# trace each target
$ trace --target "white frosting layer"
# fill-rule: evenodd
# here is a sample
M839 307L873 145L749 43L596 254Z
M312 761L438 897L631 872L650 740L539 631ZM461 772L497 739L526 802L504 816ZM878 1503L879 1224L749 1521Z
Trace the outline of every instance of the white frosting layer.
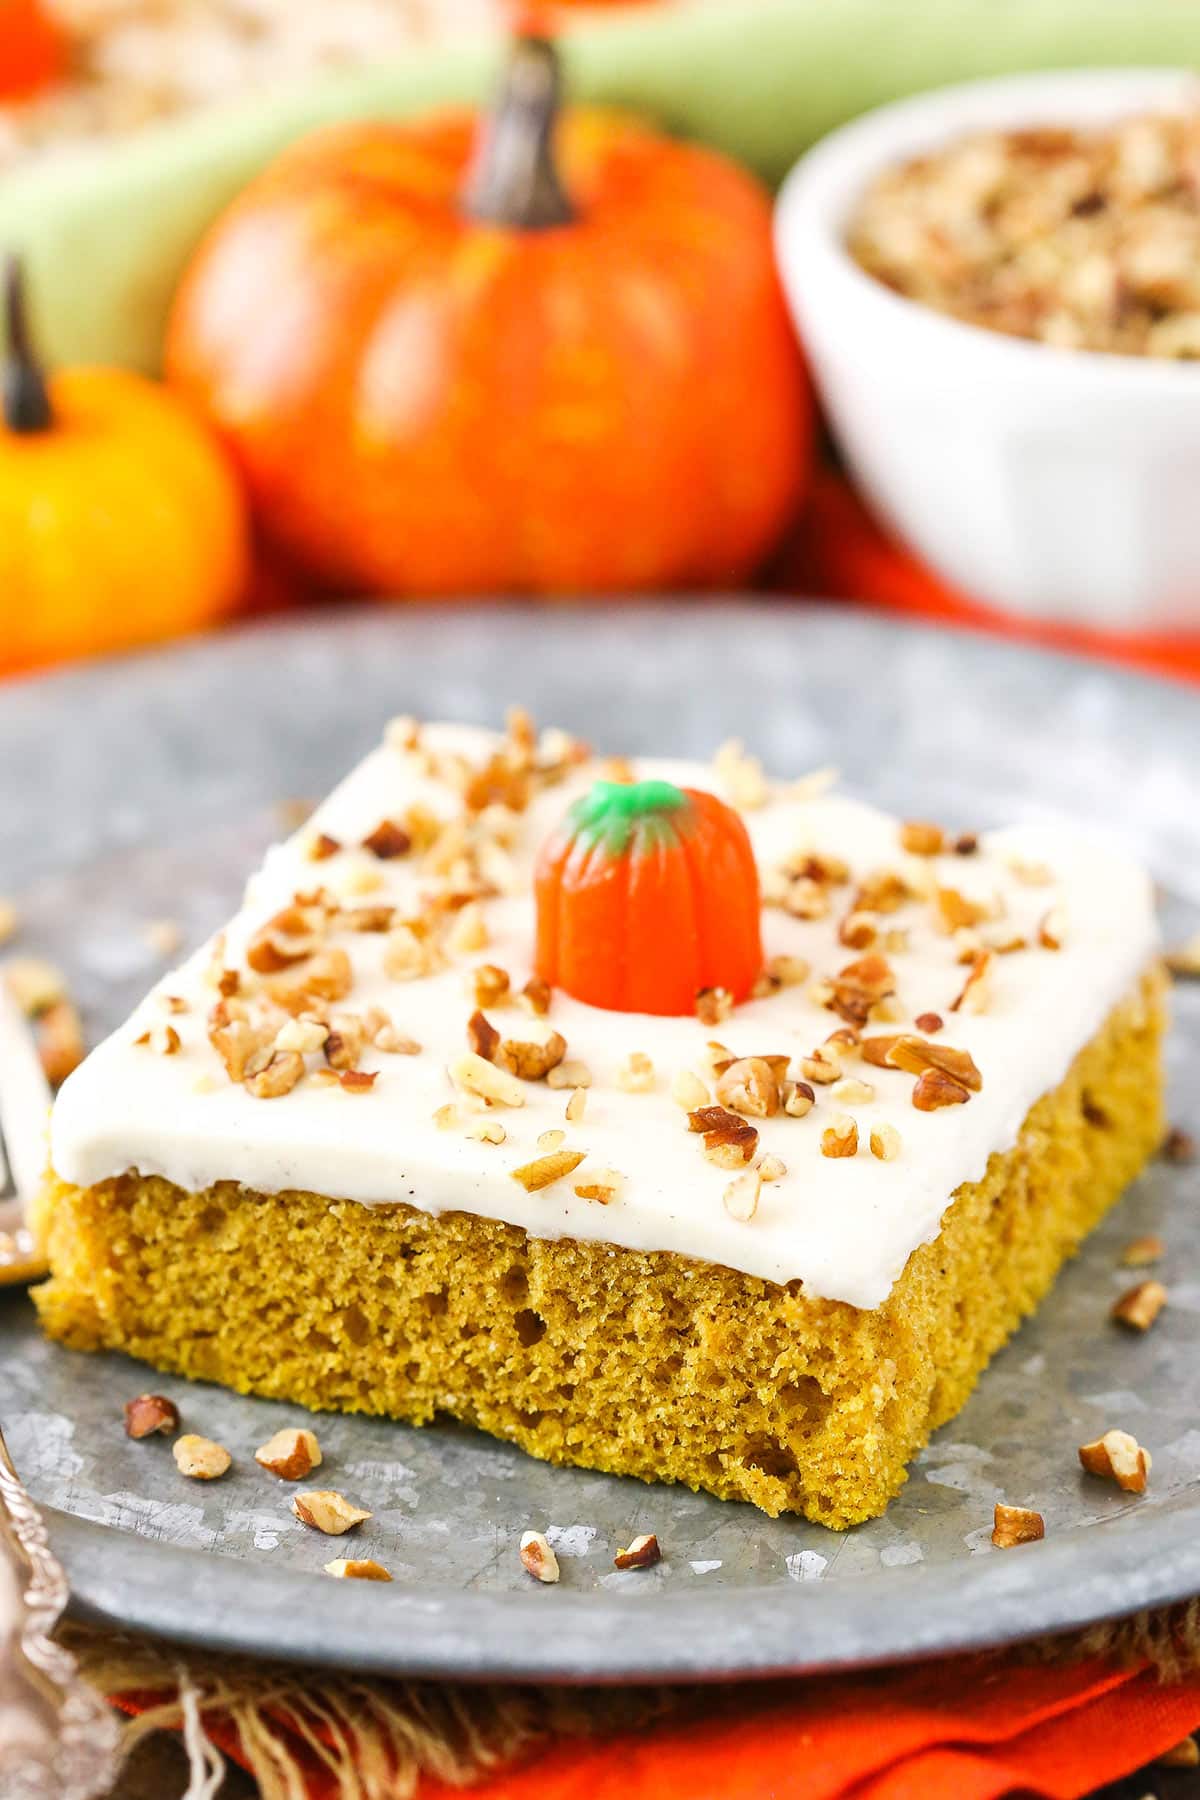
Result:
M1060 951L1035 948L996 957L986 1012L949 1014L965 973L927 904L913 903L880 923L907 928L910 948L891 955L905 1025L927 1010L946 1016L941 1040L971 1052L984 1083L968 1104L924 1114L911 1106L912 1076L850 1061L845 1071L874 1085L875 1099L847 1106L822 1089L808 1117L759 1120L760 1151L781 1158L787 1174L763 1187L756 1216L741 1223L722 1204L731 1173L709 1163L669 1092L672 1075L690 1067L707 1079L704 1044L715 1035L737 1054L807 1054L841 1023L812 1000L807 982L744 1005L715 1030L691 1020L603 1012L556 993L548 1021L534 1021L512 1005L489 1013L502 1035L528 1039L555 1027L594 1076L581 1123L564 1124L565 1092L527 1083L525 1107L497 1112L508 1134L499 1147L435 1125L433 1113L455 1097L446 1066L466 1047L467 973L484 960L504 966L517 990L529 974L533 934L532 863L542 839L598 771L585 763L563 784L540 792L520 820L513 893L484 903L489 945L420 981L396 982L382 974L383 937L339 933L355 964L347 1010L378 1004L424 1048L416 1057L365 1051L359 1066L379 1072L373 1091L357 1096L307 1079L285 1097L262 1101L230 1082L206 1035L211 945L164 979L128 1023L99 1047L61 1090L51 1127L54 1164L63 1179L87 1186L134 1168L193 1190L230 1178L258 1191L309 1190L365 1204L404 1201L434 1213L455 1209L507 1221L543 1238L571 1237L704 1259L869 1309L883 1302L914 1248L935 1236L950 1194L983 1174L991 1152L1010 1148L1033 1101L1055 1085L1156 951L1151 883L1143 872L1095 841L1039 827L989 835L976 855L920 859L920 868L972 898L1000 902L999 932L1033 934L1049 907L1062 908L1067 928ZM305 849L318 829L350 845L416 801L450 819L462 805L450 784L431 779L412 755L386 746L367 757L294 838L270 851L227 935L225 962L238 965L249 934L302 888L353 886L355 869L369 862L384 886L346 904L390 901L409 911L426 882L417 856L378 862L350 849L316 865ZM897 821L842 797L795 798L782 788L745 818L764 871L803 847L846 859L856 878L879 868L916 868L899 849ZM626 1176L621 1196L608 1206L575 1196L571 1178L530 1194L510 1174L538 1154L538 1135L554 1127L587 1156L574 1181L603 1166ZM833 974L856 956L835 938L851 889L840 887L828 918L806 922L772 906L764 912L764 952L804 956L817 976ZM189 1010L170 1017L182 1040L179 1054L161 1057L133 1040L163 1017L162 994L182 996ZM455 727L425 727L424 742L483 760L498 742L491 734ZM858 1119L860 1154L836 1160L821 1155L821 1132L836 1112ZM636 764L636 774L720 790L712 768L658 761ZM653 1092L628 1094L616 1085L617 1068L632 1051L651 1057L657 1074ZM867 1150L871 1127L886 1120L901 1133L899 1158L883 1163ZM1055 885L1029 885L1014 873L1013 859L1049 864Z

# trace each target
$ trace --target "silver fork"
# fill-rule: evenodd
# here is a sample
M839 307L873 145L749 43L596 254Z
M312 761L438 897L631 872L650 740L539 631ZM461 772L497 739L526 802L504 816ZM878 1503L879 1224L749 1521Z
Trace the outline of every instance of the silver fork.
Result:
M82 1678L73 1657L50 1636L68 1601L66 1574L50 1548L44 1521L19 1479L0 1432L0 1792L6 1800L89 1800L110 1790L116 1775L117 1722L105 1703ZM27 1279L41 1272L40 1254L29 1229L27 1203L44 1170L46 1125L50 1094L31 1033L10 992L0 966L0 1284Z

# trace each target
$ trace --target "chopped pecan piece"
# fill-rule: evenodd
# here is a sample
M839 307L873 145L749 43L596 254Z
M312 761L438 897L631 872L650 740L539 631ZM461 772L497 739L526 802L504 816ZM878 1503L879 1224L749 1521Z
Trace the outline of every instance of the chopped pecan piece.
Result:
M539 976L531 976L521 990L520 998L530 1012L536 1016L545 1016L549 1011L552 995L549 983Z
M874 872L865 878L855 891L851 905L852 910L891 914L914 897L912 887L897 871L884 869Z
M352 1068L340 1072L338 1077L340 1085L345 1092L361 1094L368 1092L373 1088L378 1076L378 1071L367 1072L360 1069Z
M277 1432L255 1452L255 1462L281 1480L299 1480L305 1477L323 1461L322 1454L315 1434L307 1428L284 1428Z
M809 1055L797 1058L798 1067L805 1078L820 1085L830 1085L841 1077L841 1064L837 1045L817 1046Z
M1164 1161L1175 1166L1189 1166L1196 1161L1197 1152L1195 1141L1190 1134L1178 1127L1171 1127L1161 1147L1160 1155Z
M973 952L970 959L969 971L963 987L951 1004L950 1011L976 1013L986 1010L989 998L991 970L995 954L989 949L982 948Z
M273 1045L274 1031L270 1024L251 1024L240 1002L235 999L219 999L210 1011L208 1022L209 1041L221 1059L230 1081L242 1082L259 1055Z
M185 1434L177 1439L172 1448L173 1457L180 1473L191 1479L202 1480L217 1479L226 1473L233 1461L228 1450L214 1441L196 1434Z
M751 1161L757 1149L758 1133L746 1120L719 1107L699 1108L698 1113L689 1115L690 1130L704 1132L704 1155L721 1167L735 1169ZM691 1121L709 1115L718 1115L711 1123L697 1125Z
M654 1534L641 1534L633 1538L627 1547L618 1551L614 1558L614 1567L621 1570L650 1567L661 1561L661 1551L657 1538Z
M545 1079L551 1071L564 1061L566 1049L566 1041L559 1032L552 1032L543 1044L510 1039L501 1040L495 1050L494 1061L501 1068L525 1081L537 1081Z
M893 1067L889 1060L892 1049L900 1040L899 1034L867 1036L861 1040L861 1053L865 1061L875 1066L884 1067Z
M1120 1258L1121 1266L1135 1268L1149 1266L1161 1260L1165 1252L1165 1248L1162 1238L1156 1235L1147 1235L1131 1240L1125 1247Z
M821 1154L828 1158L844 1158L856 1156L858 1149L858 1129L856 1121L850 1115L837 1115L823 1132L821 1142Z
M872 1155L879 1160L889 1162L897 1159L901 1152L902 1142L899 1132L888 1123L882 1123L871 1128L869 1139L869 1147Z
M632 1052L624 1059L617 1072L616 1079L618 1087L623 1091L633 1093L643 1093L652 1091L655 1085L656 1075L652 1060L642 1052Z
M758 1168L749 1168L737 1176L725 1189L723 1199L725 1211L733 1218L741 1222L750 1222L757 1210L763 1175Z
M1130 1434L1118 1429L1107 1431L1099 1440L1079 1447L1078 1453L1081 1465L1087 1472L1112 1480L1125 1491L1139 1493L1145 1492L1151 1468L1151 1456Z
M53 1002L40 1013L35 1022L35 1032L38 1056L48 1081L55 1087L60 1086L83 1060L86 1053L81 1021L75 1006L69 999L63 998ZM165 1039L167 1034L174 1038L174 1050L179 1048L179 1034L169 1025L162 1029L160 1036ZM164 1048L163 1053L170 1054L172 1050Z
M340 1492L332 1490L309 1490L294 1495L291 1502L291 1511L301 1522L329 1535L342 1535L371 1517L371 1513L350 1503Z
M930 1042L918 1037L901 1035L893 1041L885 1057L886 1066L917 1074L931 1070L940 1070L960 1085L974 1092L981 1091L983 1078L969 1053L944 1044Z
M179 1430L180 1417L177 1407L171 1400L161 1395L146 1393L124 1403L125 1432L131 1439L140 1440L152 1434L170 1435Z
M330 1067L340 1070L356 1068L366 1041L366 1032L362 1019L353 1014L336 1014L331 1020L324 1039L324 1054Z
M11 957L4 965L3 978L19 1010L26 1018L36 1018L57 1002L68 997L66 981L60 969L43 958L31 956Z
M1164 1286L1156 1280L1151 1279L1140 1282L1120 1296L1111 1309L1111 1317L1114 1322L1134 1331L1145 1332L1152 1326L1167 1302L1167 1292Z
M560 1578L559 1564L554 1551L545 1535L537 1531L527 1530L522 1534L519 1550L520 1559L524 1568L542 1584L555 1584Z
M586 1152L559 1150L541 1156L511 1171L512 1178L529 1192L538 1191L572 1173L584 1159Z
M434 961L430 946L414 929L411 921L393 926L387 936L384 955L384 971L391 979L404 981L419 979L431 973Z
M815 1103L815 1093L813 1087L804 1081L784 1082L781 1092L783 1107L786 1114L793 1117L803 1117L810 1111Z
M896 986L895 975L887 959L877 954L869 954L847 965L832 980L831 1008L851 1025L860 1027L867 1022L873 1006L893 994Z
M692 1070L681 1070L673 1077L671 1085L671 1099L685 1111L689 1113L709 1103L709 1093L704 1083Z
M395 908L389 904L372 903L341 909L337 915L337 923L352 931L363 933L379 933L391 931L395 920Z
M830 1098L846 1105L866 1104L874 1100L876 1091L872 1085L852 1077L843 1077L833 1084L830 1091Z
M958 889L937 887L934 897L935 917L942 930L949 934L963 928L972 927L984 921L988 915L987 907L966 897Z
M920 1075L913 1089L912 1104L917 1110L932 1111L967 1102L970 1096L967 1088L938 1068L928 1068Z
M148 1048L155 1054L166 1056L177 1054L181 1045L181 1039L175 1027L161 1020L139 1035L134 1041L135 1046ZM47 1077L53 1080L47 1068Z
M477 901L470 901L459 909L450 928L447 939L448 946L455 953L470 953L484 948L490 940L481 907Z
M340 851L342 847L340 841L323 830L314 834L306 846L306 855L310 861L321 861L329 859Z
M991 1541L996 1548L1007 1548L1043 1539L1045 1535L1045 1518L1037 1511L996 1502L994 1509L994 1526Z
M323 1565L324 1572L338 1579L355 1579L379 1582L391 1582L393 1578L386 1568L375 1559L352 1559L340 1558Z
M739 1131L744 1123L737 1115L720 1105L704 1105L688 1111L689 1131L695 1133L705 1133L720 1128L732 1128Z
M407 855L412 848L412 839L409 832L395 820L384 818L362 841L362 848L383 861Z
M292 904L276 913L251 936L246 949L246 961L251 969L261 974L275 974L312 956L320 946L326 927L325 913L320 907Z
M700 989L697 993L695 1005L696 1015L700 1022L709 1027L715 1026L728 1018L733 1010L733 996L726 988L718 986Z
M574 1184L574 1191L577 1196L607 1205L618 1196L624 1184L624 1178L618 1171L608 1168L602 1168L588 1172L584 1179Z
M900 828L901 847L910 854L928 857L938 855L943 849L945 840L942 828L930 821L905 821Z
M809 876L805 875L785 880L777 901L790 916L810 921L826 917L831 909L830 895L825 885Z
M282 1097L294 1089L305 1074L305 1063L302 1055L292 1051L274 1052L264 1067L244 1077L244 1086L253 1097L260 1098Z
M769 959L765 972L770 982L775 986L784 987L798 985L808 978L810 971L810 965L804 958L792 955L777 955Z
M770 794L760 761L746 754L744 746L740 740L730 739L719 748L714 759L714 769L724 786L730 803L740 810L753 810L764 807Z
M269 996L287 1011L296 1014L312 1010L315 1001L338 1002L348 995L353 984L353 971L349 956L340 948L323 949L305 963L283 974L268 978L264 985Z
M757 1056L735 1060L720 1075L716 1085L717 1101L737 1114L757 1118L773 1117L779 1110L779 1091L776 1070L764 1059Z
M479 1008L500 1004L508 996L510 989L510 978L507 971L493 964L484 964L475 969L472 978L474 997Z
M490 1062L494 1061L496 1052L500 1043L500 1034L485 1016L481 1010L477 1009L470 1018L467 1025L467 1036L471 1051Z
M592 1078L590 1070L582 1061L568 1059L551 1069L547 1077L547 1085L553 1089L585 1089L591 1086Z
M876 942L879 934L878 929L870 914L862 910L849 912L843 917L838 928L838 941L846 947L858 950L867 950Z
M936 1033L943 1028L944 1021L938 1013L929 1011L917 1015L914 1022L919 1032L927 1035Z

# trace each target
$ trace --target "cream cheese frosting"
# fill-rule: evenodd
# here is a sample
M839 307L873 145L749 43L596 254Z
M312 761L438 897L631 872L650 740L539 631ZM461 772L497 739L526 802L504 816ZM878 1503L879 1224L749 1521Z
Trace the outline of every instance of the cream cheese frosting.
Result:
M592 1077L582 1119L566 1122L567 1090L526 1081L523 1106L489 1112L505 1129L502 1144L467 1135L474 1114L448 1072L465 1049L474 968L485 961L507 970L514 995L532 972L534 858L546 835L603 769L592 759L564 764L565 778L537 788L524 811L501 815L490 874L499 892L480 903L486 946L447 954L444 966L411 981L388 976L384 933L340 933L355 973L347 1011L378 1006L421 1051L402 1055L367 1047L356 1065L377 1077L362 1095L317 1078L323 1054L308 1054L308 1076L282 1097L261 1100L230 1079L207 1033L216 963L243 969L249 939L297 893L323 885L348 905L387 904L409 917L431 885L429 852L378 859L360 846L384 819L402 819L413 806L449 823L463 816L462 770L486 762L503 740L473 727L426 725L416 747L396 731L332 793L301 831L269 852L228 930L163 979L125 1025L99 1046L61 1089L51 1125L53 1163L63 1180L90 1186L133 1169L193 1191L227 1179L263 1193L299 1189L367 1205L404 1202L432 1213L463 1211L502 1220L543 1238L571 1237L707 1260L865 1309L882 1304L914 1248L934 1237L953 1191L983 1174L991 1154L1011 1147L1033 1102L1054 1087L1157 951L1152 885L1144 872L1107 846L1056 827L1030 826L983 835L974 854L909 855L897 820L864 804L800 783L747 784L743 814L770 899L779 866L808 852L849 864L850 882L832 891L826 916L804 919L774 904L763 909L764 956L803 958L811 977L740 1005L721 1024L597 1010L556 991L546 1019L532 1019L513 1003L484 1010L503 1036L529 1040L557 1030ZM715 1037L735 1055L808 1056L841 1025L816 986L859 954L838 939L855 884L878 870L898 871L920 896L943 885L987 910L975 940L1007 948L992 957L985 1009L951 1013L970 951L921 896L876 921L881 932L902 932L885 950L898 986L890 1017L868 1032L916 1031L916 1017L936 1011L946 1023L935 1039L971 1053L983 1081L968 1103L926 1113L912 1106L913 1075L848 1059L843 1073L873 1090L846 1100L821 1086L808 1116L759 1118L757 1156L777 1157L785 1173L763 1185L753 1218L735 1218L723 1202L732 1175L708 1161L670 1087L685 1069L713 1088L706 1044ZM511 1172L540 1155L539 1136L554 1129L586 1157L572 1176L529 1193ZM634 777L723 791L714 767L649 759L632 764ZM835 1159L822 1153L823 1132L837 1114L858 1123L859 1154ZM618 1170L624 1182L607 1206L574 1192L594 1169ZM617 1077L631 1054L649 1057L655 1075L649 1091L626 1092ZM899 1154L884 1162L869 1152L870 1133L886 1123L898 1133ZM318 862L310 854L318 833L344 846ZM158 1055L165 1022L178 1036L178 1050ZM458 1108L458 1125L445 1128L446 1106Z

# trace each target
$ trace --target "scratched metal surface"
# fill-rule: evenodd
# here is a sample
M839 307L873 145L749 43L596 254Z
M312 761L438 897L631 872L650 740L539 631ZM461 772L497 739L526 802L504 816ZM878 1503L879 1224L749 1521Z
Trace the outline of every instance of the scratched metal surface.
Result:
M182 1481L162 1440L132 1445L120 1430L121 1403L150 1379L127 1359L79 1357L40 1340L25 1295L0 1296L0 1424L72 1574L79 1611L225 1647L397 1671L569 1679L698 1678L876 1661L1041 1632L1200 1590L1200 1172L1156 1165L1131 1192L926 1453L886 1517L843 1535L674 1489L544 1466L468 1430L323 1416L324 1478L374 1511L354 1548L389 1565L393 1587L330 1583L318 1571L335 1549L291 1518L287 1493L254 1465L252 1449L300 1410L158 1376L191 1427L228 1444L233 1472L212 1487ZM1200 701L1190 692L1078 662L824 609L712 606L691 609L356 613L260 630L11 688L0 701L0 891L17 892L29 920L28 943L67 964L93 1035L118 1020L160 967L140 928L165 915L196 940L234 905L245 873L279 826L278 800L323 791L398 710L495 720L509 696L615 750L707 753L729 732L741 733L782 774L836 761L857 792L964 828L1032 814L1082 817L1123 836L1159 873L1169 936L1200 927ZM1171 1306L1146 1339L1130 1339L1107 1324L1121 1243L1146 1230L1165 1236ZM1078 1473L1074 1447L1115 1423L1134 1431L1155 1454L1152 1492L1137 1502ZM1171 1059L1174 1117L1200 1127L1200 986L1179 987ZM1001 1497L1045 1512L1046 1544L1004 1555L989 1546L992 1501ZM548 1530L564 1569L558 1589L535 1589L517 1565L516 1542L529 1524ZM666 1560L651 1572L615 1573L612 1550L643 1529L658 1533Z

